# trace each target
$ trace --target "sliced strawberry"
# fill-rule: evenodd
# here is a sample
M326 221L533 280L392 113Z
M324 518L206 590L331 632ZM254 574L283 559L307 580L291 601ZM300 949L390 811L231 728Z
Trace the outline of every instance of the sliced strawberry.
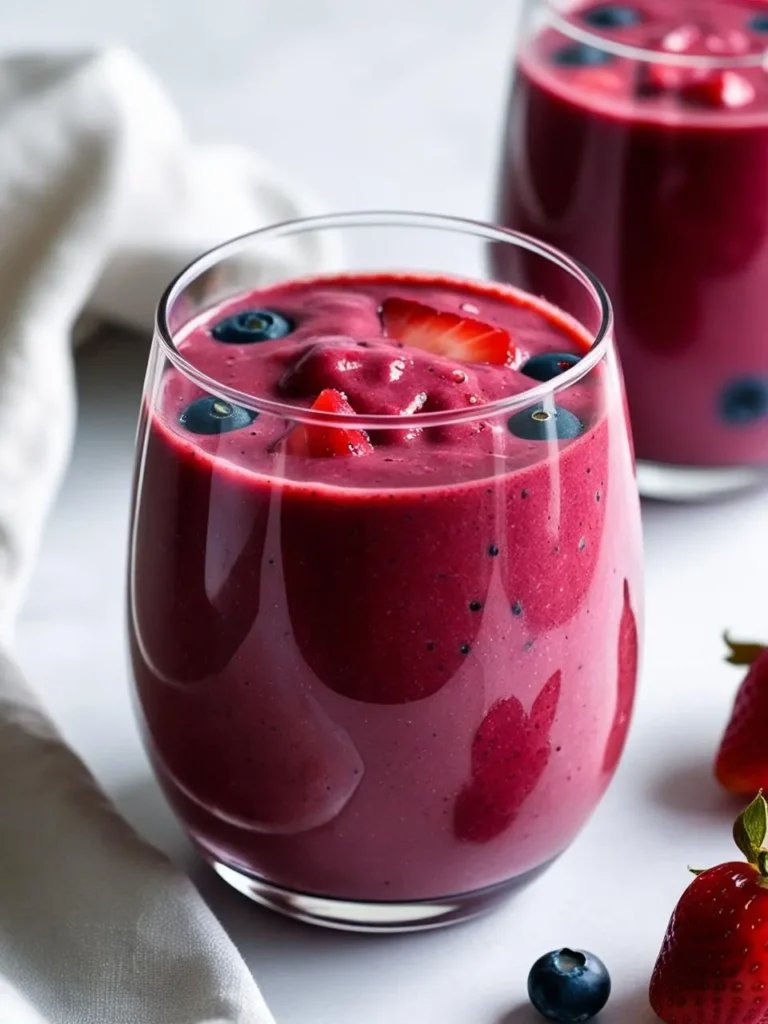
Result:
M684 23L667 32L661 39L659 44L661 49L671 53L686 54L693 52L696 48L701 46L703 33L701 27L694 23Z
M757 644L733 644L729 642L731 653L728 660L735 664L752 664L738 691L731 716L720 745L715 762L715 776L728 792L740 795L751 795L760 788L768 788L768 745L765 740L768 735L768 650Z
M298 424L289 435L287 441L287 450L290 454L318 458L353 455L357 456L371 454L373 447L365 431L315 424ZM343 393L334 389L324 389L312 405L312 410L321 411L337 414L355 414Z
M715 109L736 109L747 105L754 100L755 94L752 84L742 76L733 71L715 71L700 79L690 82L681 88L680 94L684 101L692 105Z
M641 66L638 71L639 77L639 91L645 95L655 95L674 91L680 88L688 77L687 69L657 62L653 62Z
M438 311L427 305L401 298L388 298L382 304L380 312L382 323L388 337L404 344L442 356L466 362L485 363L504 365L512 362L517 354L507 331L470 318L464 318L454 313Z
M617 767L624 745L634 702L639 656L639 640L636 620L631 604L629 585L625 579L624 584L624 600L618 635L617 691L613 722L609 733L603 760L603 770L611 775Z
M768 806L762 795L758 796L736 822L734 836L748 863L733 861L699 872L681 897L672 915L652 976L649 995L651 1007L664 1024L765 1024L768 1018L768 855L764 848L768 826Z
M614 69L601 67L589 67L579 70L578 79L579 85L595 91L605 95L623 93L625 88L625 78Z
M478 729L473 741L471 753L472 780L459 792L454 807L454 833L460 840L479 843L490 841L510 827L525 802L533 791L548 763L550 755L549 733L555 718L561 687L561 674L559 670L549 679L536 699L530 713L526 714L520 701L515 697L497 701L489 710Z

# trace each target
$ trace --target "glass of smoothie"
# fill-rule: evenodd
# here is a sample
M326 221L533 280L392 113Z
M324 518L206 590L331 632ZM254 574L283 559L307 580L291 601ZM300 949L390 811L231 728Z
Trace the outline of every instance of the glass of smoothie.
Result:
M697 499L768 481L768 73L768 3L745 0L528 0L524 5L501 163L496 212L499 222L543 239L588 265L601 279L612 298L634 436L641 493L663 498ZM515 256L503 252L502 264Z
M139 427L130 555L130 632L138 711L146 745L159 781L199 852L229 884L267 906L304 921L372 932L448 925L488 909L559 857L594 810L618 764L631 714L637 669L641 593L639 505L609 302L598 280L559 252L526 237L483 224L426 215L379 213L330 216L276 226L230 242L200 258L173 282L160 302ZM344 241L345 254L322 276L292 279L280 270L280 250L293 236L331 232ZM526 250L528 267L544 264L559 302L486 277L490 252L499 246Z

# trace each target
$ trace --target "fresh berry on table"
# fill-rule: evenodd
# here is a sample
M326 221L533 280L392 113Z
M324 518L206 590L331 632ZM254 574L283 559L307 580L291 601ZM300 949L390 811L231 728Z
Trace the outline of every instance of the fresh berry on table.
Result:
M768 804L761 792L739 817L734 828L734 839L747 860L725 863L698 873L680 899L672 915L653 973L650 986L650 1004L664 1024L766 1024L768 1020L768 851L764 847L768 830Z
M727 660L732 664L750 667L738 691L730 719L720 744L715 763L715 775L722 786L731 793L749 797L761 788L768 789L768 649L758 643L738 643L730 641L726 634L726 639L730 652Z
M562 1024L574 1024L590 1020L603 1009L609 998L611 985L609 973L601 960L588 951L564 948L544 954L531 968L528 979L528 993L532 1004L538 1012L547 1019Z

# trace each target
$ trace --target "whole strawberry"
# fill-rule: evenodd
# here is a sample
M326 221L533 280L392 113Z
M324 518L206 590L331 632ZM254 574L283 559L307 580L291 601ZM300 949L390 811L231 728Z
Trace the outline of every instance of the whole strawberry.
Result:
M728 661L733 664L751 666L738 691L730 720L720 745L715 764L715 776L728 792L743 796L749 796L759 789L768 789L768 649L757 643L733 643L725 636L730 650Z
M650 986L650 1004L664 1024L768 1024L768 851L763 848L768 830L768 805L761 792L738 819L734 828L734 838L748 862L729 862L699 873L681 897L672 915L654 970Z

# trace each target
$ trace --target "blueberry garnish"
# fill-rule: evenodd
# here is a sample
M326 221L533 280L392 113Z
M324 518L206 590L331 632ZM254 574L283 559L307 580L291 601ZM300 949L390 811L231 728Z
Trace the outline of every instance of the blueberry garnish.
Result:
M753 378L745 377L734 381L728 384L721 395L720 406L722 417L729 422L745 424L755 422L768 414L768 377L764 378L757 377Z
M213 435L238 429L250 425L256 417L255 413L213 396L205 396L194 401L184 409L179 419L180 424L192 433Z
M551 441L575 438L582 432L583 426L579 418L566 409L554 406L548 409L539 404L517 413L508 420L508 428L516 436L525 440Z
M294 327L291 321L280 313L268 309L242 310L241 311L216 323L210 332L217 341L228 343L243 344L279 339L291 333Z
M528 979L528 992L531 1004L547 1019L565 1024L573 1024L589 1020L600 1012L608 1000L611 988L610 975L601 960L589 952L564 948L549 953L537 960L531 969Z
M574 43L561 48L554 53L553 58L555 63L563 66L580 67L591 67L605 65L614 60L614 55L600 48L583 43Z
M768 33L768 13L757 13L748 21L748 28L753 31L760 33Z
M584 20L591 26L602 29L627 28L640 23L643 19L639 11L632 6L617 4L602 4L592 8L584 14Z
M557 352L540 353L529 358L521 367L521 372L534 379L542 382L547 381L566 371L580 361L580 356L571 353Z

